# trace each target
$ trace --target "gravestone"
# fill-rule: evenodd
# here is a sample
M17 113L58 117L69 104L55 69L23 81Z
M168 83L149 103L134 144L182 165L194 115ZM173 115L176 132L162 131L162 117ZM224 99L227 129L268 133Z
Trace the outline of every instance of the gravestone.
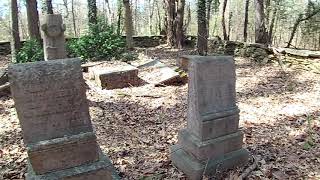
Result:
M81 63L80 59L64 59L62 60L56 60L22 64L10 65L8 71L12 94L14 100L17 113L22 129L23 139L26 146L29 159L27 179L33 180L46 179L70 179L75 180L90 179L94 180L117 179L117 176L110 161L102 153L96 141L96 137L92 127L86 95L85 83L82 76Z
M41 28L43 32L44 38L43 36L44 53L46 62L48 60L62 59L67 58L67 55L65 42L64 31L66 30L66 26L63 23L62 16L59 14L47 14L45 16L41 26Z
M239 110L236 105L236 95L235 86L236 78L234 61L232 57L225 56L211 57L189 56L189 79L188 102L188 107L187 128L179 132L178 139L178 144L171 147L171 158L174 164L186 174L191 179L202 179L203 175L211 176L218 172L233 168L246 163L248 159L248 152L242 148L243 140L243 134L239 129Z

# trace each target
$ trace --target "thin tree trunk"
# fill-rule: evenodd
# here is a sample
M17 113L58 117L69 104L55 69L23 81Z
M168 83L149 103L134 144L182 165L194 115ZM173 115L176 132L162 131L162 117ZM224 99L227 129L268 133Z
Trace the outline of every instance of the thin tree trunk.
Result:
M121 25L122 11L122 3L120 3L120 0L118 2L118 14L117 29L117 34L120 35L121 33Z
M265 23L264 3L264 0L255 0L255 41L256 43L267 44L268 40L268 34L266 30Z
M223 3L222 19L221 21L222 23L223 34L224 40L228 40L228 36L226 28L225 17L225 13L228 0L224 0Z
M53 14L52 0L46 0L46 10L47 14Z
M177 44L176 46L180 49L182 49L184 44L184 31L183 27L184 21L184 12L185 4L185 0L179 0L178 4L177 13L176 22L177 20L176 35Z
M275 7L273 11L272 18L270 24L268 38L268 44L272 45L270 44L272 44L272 40L274 28L275 21L277 12L277 7Z
M175 0L167 0L167 7L166 5L167 11L167 43L170 47L174 47L176 42L175 41L176 37L175 36L175 11L176 7Z
M87 0L88 6L88 18L89 28L92 24L93 25L97 24L97 11L96 0Z
M123 0L123 2L125 10L125 24L126 38L127 48L129 49L133 49L133 26L132 13L130 5L130 1L128 0Z
M157 9L158 23L158 29L160 36L161 34L162 26L161 22L162 24L162 18L161 17L160 10L158 2L156 3Z
M230 40L231 32L231 28L232 26L231 25L233 14L230 10L229 19L228 26L228 30L227 39Z
M28 26L29 35L32 39L36 39L39 42L41 42L41 36L39 26L39 16L37 8L37 1L35 0L27 0L26 3L27 12Z
M248 32L248 18L249 6L250 0L245 0L245 13L244 26L244 30L243 35L244 35L243 39L244 37L244 42L247 42Z
M210 36L209 31L210 27L211 13L211 9L213 0L208 0L207 5L207 36L209 37Z
M198 0L198 8L197 12L198 16L198 32L197 45L198 53L203 56L207 55L208 49L208 45L207 28L207 24L206 19L207 21L206 10L206 0Z
M71 7L72 19L74 32L74 36L77 37L78 37L77 33L76 22L74 8L74 0L71 0Z
M16 56L20 49L22 45L21 44L19 32L19 28L18 13L18 7L17 0L11 0L11 30L12 36L11 49L12 61L15 62L16 62Z
M300 14L298 18L294 24L293 27L293 29L290 35L289 40L286 47L289 48L291 45L293 39L297 30L297 29L301 22L308 20L319 13L320 13L320 9L316 9L318 10L314 10L314 12L309 13L309 15L304 18L303 19L303 14Z

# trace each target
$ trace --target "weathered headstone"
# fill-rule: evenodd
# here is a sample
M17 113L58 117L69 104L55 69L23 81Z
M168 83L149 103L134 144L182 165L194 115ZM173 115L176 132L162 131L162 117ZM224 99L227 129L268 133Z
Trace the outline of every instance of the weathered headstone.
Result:
M212 175L219 171L223 171L246 163L248 159L248 152L242 148L243 141L243 133L238 129L239 119L239 111L236 105L236 97L235 86L236 78L234 61L232 57L224 56L210 57L190 56L189 67L188 113L187 124L187 128L179 132L178 141L178 145L173 146L171 150L171 158L174 164L186 174L191 179L201 179L203 175Z
M43 21L41 27L44 33L42 34L44 35L43 40L44 49L45 61L49 60L62 59L67 58L66 47L65 42L64 31L66 30L66 26L63 23L62 16L59 14L46 14Z
M66 59L62 60L57 60L13 65L9 66L9 78L11 85L11 89L18 117L22 128L23 138L26 145L29 158L28 172L27 179L33 180L44 179L74 179L76 180L89 178L94 180L111 179L116 179L117 177L109 160L101 153L94 134L91 123L86 95L85 83L82 76L81 63L80 59Z

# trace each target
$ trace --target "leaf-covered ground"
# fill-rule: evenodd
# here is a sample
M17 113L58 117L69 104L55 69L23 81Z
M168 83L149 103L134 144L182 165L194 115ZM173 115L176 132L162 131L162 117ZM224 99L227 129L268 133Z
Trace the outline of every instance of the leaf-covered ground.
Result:
M245 134L244 144L257 163L257 168L249 174L248 179L320 179L320 75L314 72L304 68L289 67L285 66L281 68L276 62L265 65L258 65L241 58L236 58L237 70L237 91L238 105L241 111L241 126ZM187 94L187 84L179 86L155 87L151 85L109 91L96 89L89 81L87 94L93 123L101 147L104 153L108 154L121 176L125 179L185 179L184 175L171 164L169 157L169 147L177 142L177 132L186 126ZM21 129L15 113L13 100L9 97L0 97L0 179L23 179L26 171L26 153L21 136ZM191 52L186 51L182 52L171 50L147 49L144 54L157 58L163 62L170 65L174 64L177 56ZM248 165L223 175L225 179L237 179L247 167L253 164L253 159ZM320 63L320 60L308 60L308 62Z

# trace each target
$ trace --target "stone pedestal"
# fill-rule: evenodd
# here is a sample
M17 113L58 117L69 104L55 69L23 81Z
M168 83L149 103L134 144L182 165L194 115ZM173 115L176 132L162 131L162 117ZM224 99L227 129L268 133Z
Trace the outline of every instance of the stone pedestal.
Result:
M67 55L65 42L64 31L66 30L66 26L63 23L62 16L59 14L46 14L43 20L41 27L44 37L43 36L43 41L45 60L49 60L62 59L67 58Z
M236 105L236 99L235 84L236 78L234 61L232 57L210 57L190 56L185 58L189 58L189 63L188 67L189 73L188 111L187 128L179 132L178 139L178 144L171 148L171 158L174 164L186 174L191 179L202 179L202 175L210 176L214 176L217 172L221 172L245 164L248 159L248 152L242 148L243 140L243 134L239 129L239 111Z
M96 141L96 136L93 131L91 123L86 95L85 83L82 76L81 63L80 59L65 59L63 60L45 61L41 62L12 65L9 68L9 78L11 85L11 89L16 108L17 113L22 129L23 138L26 145L29 159L28 172L27 179L34 180L47 179L82 179L90 179L94 180L111 179L118 179L113 167L107 157L102 154Z

